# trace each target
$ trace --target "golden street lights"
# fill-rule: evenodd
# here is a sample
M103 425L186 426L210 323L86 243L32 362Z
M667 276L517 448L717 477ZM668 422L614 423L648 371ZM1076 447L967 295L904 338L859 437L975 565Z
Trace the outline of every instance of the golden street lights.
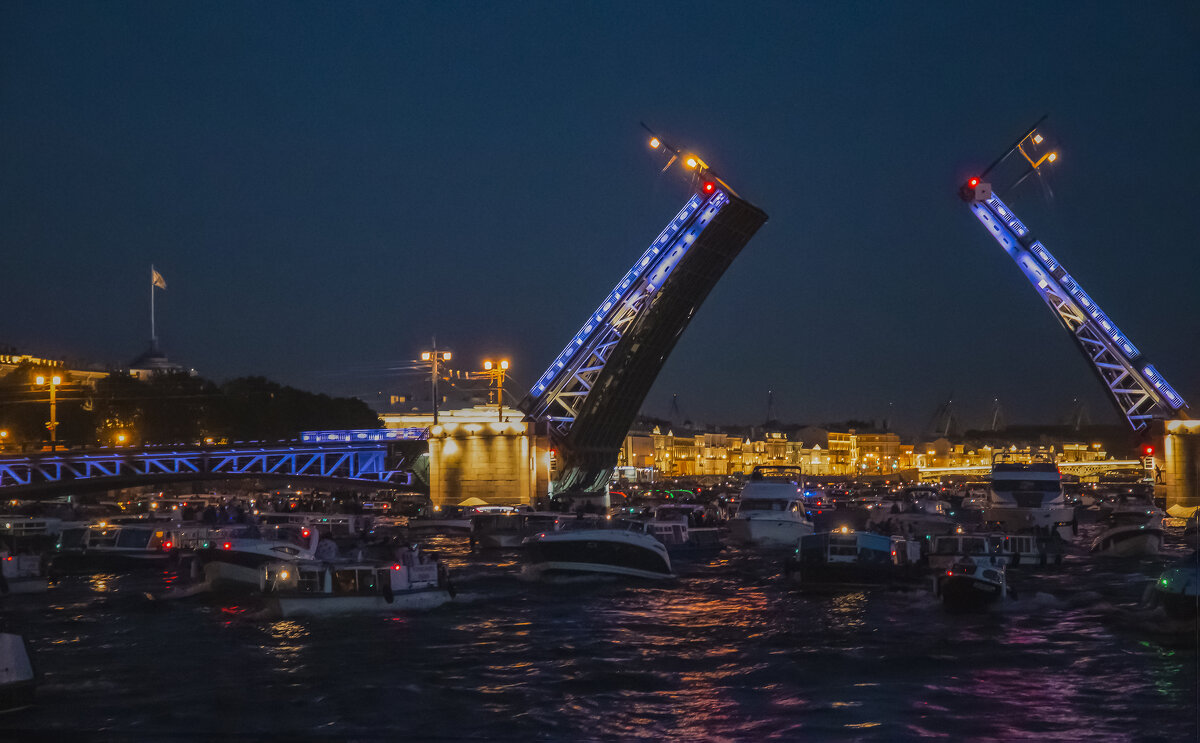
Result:
M56 450L56 430L58 423L56 417L56 388L63 381L60 375L54 375L49 378L50 398L50 421L45 424L50 433L51 449L52 452ZM35 380L37 385L40 386L47 384L47 378L39 374Z
M421 357L421 361L431 362L431 383L433 403L433 425L438 424L438 393L439 361L450 361L452 356L450 351L437 351L435 342L433 351L422 352Z
M503 384L506 373L509 367L509 360L502 360L496 363L490 360L484 360L484 375L495 384L497 392L496 398L498 417L498 421L503 422L502 404Z

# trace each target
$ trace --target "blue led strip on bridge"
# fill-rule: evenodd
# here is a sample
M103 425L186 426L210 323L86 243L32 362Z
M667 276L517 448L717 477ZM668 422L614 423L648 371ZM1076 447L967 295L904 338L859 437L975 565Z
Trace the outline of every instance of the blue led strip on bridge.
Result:
M531 397L540 397L559 373L570 368L575 356L588 347L588 342L600 328L607 327L630 294L642 286L642 280L649 274L648 294L659 288L702 230L728 200L728 195L718 189L707 201L699 194L693 195L677 215L623 277L530 390ZM702 206L707 206L698 228L680 236ZM665 259L656 260L669 246L680 246L682 250L669 252Z
M989 232L1020 265L1021 251L1025 250L1039 262L1037 274L1044 274L1046 282L1053 281L1071 300L1080 315L1088 318L1090 322L1130 364L1130 368L1161 396L1174 411L1185 407L1186 402L1162 377L1152 365L1139 363L1141 352L1066 271L1040 241L1030 239L1029 230L997 196L993 195L983 201L971 203L972 210L980 221L989 228ZM1044 287L1035 283L1038 292L1045 297ZM1029 242L1027 249L1022 238Z

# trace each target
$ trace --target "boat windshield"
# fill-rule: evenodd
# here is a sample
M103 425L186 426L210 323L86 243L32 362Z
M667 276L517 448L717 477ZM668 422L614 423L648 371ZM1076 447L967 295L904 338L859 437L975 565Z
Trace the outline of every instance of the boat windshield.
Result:
M1037 480L999 479L992 482L992 488L998 492L1039 492L1052 491L1057 492L1061 490L1061 485L1057 482L1050 480Z
M790 510L795 511L798 507L796 502L791 502L791 506L789 509L789 501L782 499L751 499L747 500L743 500L740 506L739 512L760 511L767 511L784 512Z

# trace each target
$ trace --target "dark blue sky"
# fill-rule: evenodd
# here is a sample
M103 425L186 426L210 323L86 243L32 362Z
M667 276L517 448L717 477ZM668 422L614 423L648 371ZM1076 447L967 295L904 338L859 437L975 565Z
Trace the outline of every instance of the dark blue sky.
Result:
M1011 422L1062 419L1076 396L1087 400L1093 421L1117 421L1095 378L1026 281L955 196L956 187L1044 112L1063 157L1047 178L1053 200L1034 182L1002 195L1184 396L1200 406L1200 321L1193 179L1200 161L1200 11L1195 3L1140 4L792 3L72 3L10 2L0 5L0 265L0 341L38 353L123 362L141 352L148 337L148 266L153 261L170 284L159 296L159 332L168 354L213 379L257 373L319 391L370 393L384 369L419 353L433 333L471 367L487 355L508 354L521 384L531 383L687 197L684 181L658 172L637 121L693 148L771 217L708 299L671 357L643 410L665 415L673 392L696 421L761 421L772 388L780 418L809 421L887 415L891 402L901 427L920 429L948 395L968 424L982 425L997 395Z

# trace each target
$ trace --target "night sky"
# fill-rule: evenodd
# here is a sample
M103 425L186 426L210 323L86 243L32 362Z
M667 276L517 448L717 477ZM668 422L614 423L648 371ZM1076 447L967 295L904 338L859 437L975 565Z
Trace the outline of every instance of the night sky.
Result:
M1119 420L1085 362L1025 279L959 200L955 191L1042 115L1063 157L1042 178L999 193L1182 394L1200 407L1200 312L1194 180L1200 160L1200 4L1178 3L678 3L14 3L0 4L0 343L38 354L123 364L145 349L149 335L149 266L153 262L170 286L157 296L159 334L170 357L216 380L253 373L319 391L371 395L436 336L469 369L488 356L508 355L522 393L684 202L689 188L679 171L661 174L638 121L699 152L735 189L771 216L694 317L642 410L666 416L674 392L684 413L698 422L762 422L770 388L778 418L805 422L886 417L915 434L949 396L966 425L985 425L997 396L1009 422L1059 422L1081 397L1095 423Z

